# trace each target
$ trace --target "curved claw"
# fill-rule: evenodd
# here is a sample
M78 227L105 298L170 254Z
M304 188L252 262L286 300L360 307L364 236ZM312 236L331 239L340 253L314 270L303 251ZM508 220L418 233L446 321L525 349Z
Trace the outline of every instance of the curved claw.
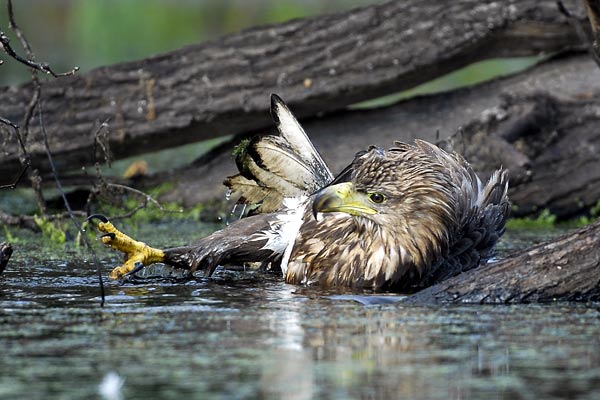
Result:
M87 221L92 221L95 219L97 219L104 223L105 223L109 222L108 218L103 215L99 214L93 214L87 217Z
M109 237L111 240L115 240L116 238L116 234L112 232L110 232L99 236L100 240L101 239L105 237Z
M164 253L162 250L153 248L142 242L137 241L125 234L121 232L105 217L101 215L96 214L88 217L88 221L95 218L100 220L97 226L100 231L105 233L99 236L103 243L119 251L125 253L125 261L123 265L113 269L109 275L110 279L119 279L125 276L139 271L143 266L162 261L164 260ZM139 263L142 267L137 267Z
M135 275L138 272L142 270L145 266L142 262L136 262L135 265L134 269L129 272L122 277L125 278Z

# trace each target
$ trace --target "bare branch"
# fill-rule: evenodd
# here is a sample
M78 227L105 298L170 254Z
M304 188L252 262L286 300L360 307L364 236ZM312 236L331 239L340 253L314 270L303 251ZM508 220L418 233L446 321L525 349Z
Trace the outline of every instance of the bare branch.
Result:
M0 122L13 128L16 136L19 142L23 157L22 165L22 169L20 173L16 179L13 183L4 185L0 185L0 190L8 189L12 190L16 188L18 184L25 175L31 165L31 162L26 150L19 131L19 127L11 121L7 119L0 117Z
M124 185L112 183L107 183L107 186L110 187L116 188L128 191L144 198L145 203L149 202L153 204L157 207L162 211L166 211L160 203L151 196L148 194L144 192L134 188Z
M87 237L85 234L81 225L76 218L74 212L71 207L61 183L55 166L48 142L48 138L43 119L42 103L40 102L38 109L38 112L40 127L42 133L44 146L56 185L56 186L60 193L71 220L77 229L79 235L84 241L89 250L92 254L97 270L101 294L101 307L103 307L105 302L105 294L102 273L99 261L97 255Z
M17 125L11 121L0 116L0 123L13 127L15 129L19 129L18 125Z
M25 166L21 177L31 164L25 145L29 131L29 125L35 110L38 110L39 122L45 150L57 188L61 195L70 218L92 254L97 270L101 294L101 307L105 301L104 287L101 268L96 254L81 226L75 217L75 213L71 208L59 178L50 149L43 119L41 99L41 84L37 76L38 70L56 77L72 75L79 69L77 67L68 72L60 74L55 73L47 63L37 63L30 45L15 21L13 9L12 0L8 0L9 26L20 40L21 44L27 55L27 59L20 56L11 48L9 38L0 30L0 43L4 51L15 60L31 68L34 92L26 111L23 123L23 132L14 124L7 120L8 124L14 128L22 151L21 161ZM30 177L41 212L45 215L45 203L41 189L41 179L36 169L31 172Z
M27 54L28 59L26 59L17 54L12 48L10 44L10 39L0 30L0 43L4 51L11 57L17 61L31 68L51 75L54 77L60 77L72 75L79 70L79 67L75 67L70 71L63 73L55 73L48 63L39 63L35 61L31 47L18 26L15 21L12 3L12 0L8 0L7 7L8 7L9 23L9 27L15 32Z
M111 165L111 160L110 149L108 125L109 118L108 118L98 126L94 133L94 143L93 152L94 158L96 157L97 150L96 146L99 146L102 151L104 155L104 160L109 168ZM94 161L97 162L95 158Z
M28 161L24 166L21 172L14 182L10 184L4 185L0 185L0 190L6 190L4 189L14 190L25 175L31 165Z

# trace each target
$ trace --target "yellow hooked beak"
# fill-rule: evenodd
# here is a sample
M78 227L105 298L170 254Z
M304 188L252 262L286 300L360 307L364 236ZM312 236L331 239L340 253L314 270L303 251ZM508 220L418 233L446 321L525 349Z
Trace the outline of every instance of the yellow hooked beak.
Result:
M330 186L323 189L317 193L313 201L313 214L316 219L317 213L334 212L343 212L354 216L358 216L368 214L376 214L377 211L369 206L370 202L366 194L355 191L353 184L349 182L342 183Z

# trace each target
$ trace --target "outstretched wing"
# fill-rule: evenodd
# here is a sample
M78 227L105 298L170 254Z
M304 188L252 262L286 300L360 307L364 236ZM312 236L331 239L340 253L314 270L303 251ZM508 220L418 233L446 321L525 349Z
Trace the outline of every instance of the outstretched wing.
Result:
M273 94L271 98L271 113L280 136L271 135L257 136L250 140L244 148L240 149L236 161L240 173L225 180L225 185L229 187L233 196L239 197L242 201L246 203L259 205L257 211L262 213L275 211L281 208L284 198L297 197L310 194L325 186L333 180L333 175L290 110L278 96Z

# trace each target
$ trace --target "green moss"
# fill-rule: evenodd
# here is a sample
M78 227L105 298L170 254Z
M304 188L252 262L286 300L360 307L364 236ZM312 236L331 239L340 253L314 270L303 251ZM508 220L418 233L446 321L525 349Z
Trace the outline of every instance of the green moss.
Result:
M232 150L232 155L237 158L243 156L246 152L248 146L250 142L250 139L242 139L240 143L234 147L233 152Z
M65 230L60 221L52 221L45 218L34 215L34 220L38 226L41 230L44 237L54 244L64 244L66 241L66 234Z
M556 215L550 213L550 210L544 209L536 218L532 218L528 217L524 218L513 218L508 220L506 225L508 229L545 229L555 227L556 223Z
M522 230L529 229L533 230L538 229L545 229L557 227L557 225L563 228L573 228L582 227L596 221L600 216L600 200L590 209L589 214L568 220L557 222L557 217L547 209L544 209L537 217L513 218L508 221L506 225L508 229Z
M592 217L599 217L600 215L600 201L599 199L595 206L591 208L590 213Z
M17 244L21 242L21 240L18 236L14 236L7 226L4 226L4 230L6 238L6 242L7 241L13 244Z

